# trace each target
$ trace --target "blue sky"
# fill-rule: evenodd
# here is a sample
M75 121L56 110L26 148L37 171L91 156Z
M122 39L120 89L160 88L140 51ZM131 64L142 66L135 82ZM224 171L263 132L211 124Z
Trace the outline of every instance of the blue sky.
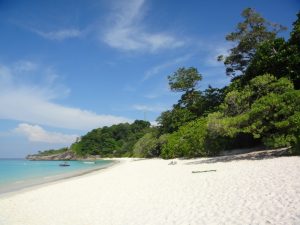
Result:
M288 37L293 22L300 7L299 0L253 0L243 1L233 0L223 1L209 0L172 1L146 0L85 0L71 1L67 0L37 1L3 0L0 4L0 157L23 157L27 154L46 149L68 146L79 136L94 128L145 118L153 123L161 112L168 109L179 99L179 94L170 92L168 88L167 77L179 67L195 66L204 77L199 86L204 90L209 84L215 87L222 87L230 81L225 75L223 64L216 61L216 55L225 54L231 45L225 41L225 35L234 30L235 26L241 19L240 14L245 7L253 7L268 20L285 25L290 29L281 36Z

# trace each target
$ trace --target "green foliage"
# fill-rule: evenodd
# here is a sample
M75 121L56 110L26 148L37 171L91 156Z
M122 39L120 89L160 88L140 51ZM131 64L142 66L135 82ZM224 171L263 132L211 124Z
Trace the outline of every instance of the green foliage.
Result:
M221 112L215 113L208 116L208 126L210 133L218 136L225 137L235 138L239 135L244 134L252 135L254 139L259 139L268 147L280 147L292 145L296 140L297 132L295 129L295 124L290 121L296 121L294 118L300 110L300 91L293 90L293 85L287 78L282 78L278 80L273 76L266 74L267 75L257 77L251 80L247 86L242 90L235 90L230 92L226 95L225 100L221 107Z
M204 100L201 112L196 115L200 116L205 115L205 114L216 111L219 105L224 101L225 95L225 88L221 89L217 88L213 88L213 87L209 85L207 89L204 90L203 100L204 98Z
M297 45L299 48L300 42L300 10L297 14L297 19L293 24L293 29L290 36L289 43L292 45Z
M126 123L110 126L112 127L106 127L95 129L91 131L82 137L80 141L75 143L70 148L78 155L84 156L89 155L100 155L101 157L118 156L131 156L132 154L133 147L138 140L140 138L146 133L150 126L150 122L136 120L135 122L131 124Z
M261 44L257 50L243 77L243 83L246 83L253 78L258 75L266 73L270 73L278 78L282 77L286 77L290 79L294 84L296 89L300 89L300 27L300 13L298 13L298 20L294 24L294 28L291 34L290 38L287 42L282 38L267 41Z
M60 154L65 152L69 150L68 149L67 147L63 147L65 148L55 149L57 150L53 149L41 151L39 151L37 155L40 156L47 156L51 155Z
M189 157L187 158L195 157L212 156L217 155L220 151L225 149L231 141L231 139L227 137L218 135L218 134L212 132L208 126L208 119L203 117L196 120L192 121L185 125L180 127L179 130L171 134L165 135L167 141L162 145L162 149L161 156L164 158Z
M294 135L284 134L273 134L264 138L263 137L263 142L266 147L271 148L277 148L291 146L296 141Z
M256 50L260 44L268 40L273 40L276 36L277 33L285 29L283 26L266 21L261 15L256 12L251 8L247 8L242 12L243 22L238 23L237 27L235 32L232 32L225 37L227 41L235 42L236 46L230 50L230 54L226 57L222 56L219 56L218 61L224 61L226 68L226 74L233 77L243 74L255 54Z
M230 55L225 58L226 73L234 78L229 86L221 90L210 87L203 92L196 90L197 79L186 72L184 68L179 69L173 76L169 76L169 83L171 90L185 92L172 110L162 113L158 120L161 133L165 133L166 142L162 146L161 156L165 158L217 155L220 150L238 147L249 147L263 144L268 147L276 148L287 146L293 146L292 150L295 154L300 152L300 92L293 89L300 89L300 13L298 13L298 19L294 24L294 28L288 41L281 38L276 38L276 34L285 28L279 25L269 23L252 9L248 8L243 11L242 15L245 20L238 24L236 31L229 34L225 39L236 43L235 47L230 50ZM154 141L148 145L154 146ZM151 136L146 137L151 141Z
M162 151L161 156L164 158L189 157L206 156L208 155L207 149L205 147L205 141L207 133L206 125L207 127L206 119L202 118L191 122L181 127L178 131L171 134L167 136L167 141L162 147Z
M182 95L175 107L184 108L188 109L189 111L195 115L195 116L200 117L211 112L215 111L217 108L222 102L224 98L224 89L213 88L213 87L209 85L209 87L203 92L194 90L192 91L188 91Z
M293 89L293 85L288 79L284 78L277 80L274 76L269 74L266 74L262 76L258 76L251 80L248 85L246 85L243 89L235 90L228 92L221 107L222 110L226 116L232 116L239 115L248 111L249 111L251 105L258 99L271 93L281 94L285 92Z
M268 147L278 147L291 146L295 142L295 138L293 130L295 126L291 126L290 122L291 118L296 112L300 112L300 91L291 90L286 92L282 94L278 94L272 93L265 96L256 101L252 106L249 112L249 125L244 128L245 131L262 138L264 144Z
M300 155L300 135L298 135L296 136L296 140L295 142L292 146L291 153L296 155Z
M72 143L70 147L70 149L76 154L74 155L81 156L87 156L88 154L89 153L84 153L82 150L81 142L80 141L78 142Z
M159 126L159 130L161 134L171 133L178 130L178 128L193 120L216 110L219 105L220 105L224 98L224 89L214 88L210 86L203 92L196 90L197 82L202 79L202 77L195 68L192 67L188 69L183 68L179 68L173 75L168 77L171 90L176 91L184 91L184 92L177 104L174 105L172 110L164 111L157 119L157 121Z
M156 151L156 137L151 133L146 133L143 137L138 140L134 146L133 151L133 156L138 157L148 157L152 156L152 153Z
M224 104L222 104L221 109L223 109L224 114L228 116L232 116L241 114L248 110L249 108L249 100L251 96L251 92L247 91L249 90L244 90L242 96L239 90L233 90L227 94L224 100Z
M183 67L181 68L180 68L172 75L168 76L169 84L170 87L172 91L179 92L185 92L193 90L196 88L198 81L202 80L202 75L198 73L197 69L193 67L191 67L187 69Z
M195 119L196 117L194 114L187 109L185 108L179 108L177 107L172 110L166 111L161 114L157 119L159 126L160 133L171 133L177 130L178 130L179 127Z
M137 141L133 148L133 156L136 157L144 157L142 158L156 157L160 156L162 146L166 141L165 135L158 137L158 131L155 129L147 133L141 138Z
M295 154L300 155L300 112L295 112L295 114L294 115L290 117L290 124L292 128L291 130L295 137L295 141L296 142L292 143L292 153Z
M180 99L176 105L174 105L174 108L177 108L186 109L195 115L197 115L199 110L202 111L202 108L204 101L202 94L200 91L192 90L190 91L188 91L183 94Z
M224 113L218 112L209 115L208 116L208 130L210 134L210 136L214 138L212 139L217 139L220 137L226 137L233 138L237 136L237 135L240 131L241 126L246 122L243 121L247 121L247 117L244 113L238 116L226 116Z

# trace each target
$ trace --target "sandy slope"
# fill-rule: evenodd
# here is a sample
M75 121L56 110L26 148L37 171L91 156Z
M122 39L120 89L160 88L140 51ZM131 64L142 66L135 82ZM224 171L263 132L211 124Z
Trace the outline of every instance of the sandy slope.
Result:
M300 157L282 157L273 159L255 160L207 160L203 159L187 160L179 160L176 165L168 165L169 161L157 159L136 161L128 160L112 168L84 176L62 181L9 196L0 198L0 224L7 225L127 225L161 225L176 224L180 225L191 224L275 224L300 224ZM192 173L192 171L215 169L217 172L197 173Z

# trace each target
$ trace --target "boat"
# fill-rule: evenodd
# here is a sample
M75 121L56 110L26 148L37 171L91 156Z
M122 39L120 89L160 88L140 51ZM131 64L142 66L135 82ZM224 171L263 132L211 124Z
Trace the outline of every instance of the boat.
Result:
M70 166L71 165L66 162L59 164L59 166L64 167Z

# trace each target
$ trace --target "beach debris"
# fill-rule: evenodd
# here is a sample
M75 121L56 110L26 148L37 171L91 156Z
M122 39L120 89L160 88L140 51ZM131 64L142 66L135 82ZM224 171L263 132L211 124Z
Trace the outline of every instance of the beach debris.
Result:
M216 172L216 170L203 170L201 171L192 171L192 173L198 173L211 172Z
M177 162L172 160L168 165L176 165L177 163Z

